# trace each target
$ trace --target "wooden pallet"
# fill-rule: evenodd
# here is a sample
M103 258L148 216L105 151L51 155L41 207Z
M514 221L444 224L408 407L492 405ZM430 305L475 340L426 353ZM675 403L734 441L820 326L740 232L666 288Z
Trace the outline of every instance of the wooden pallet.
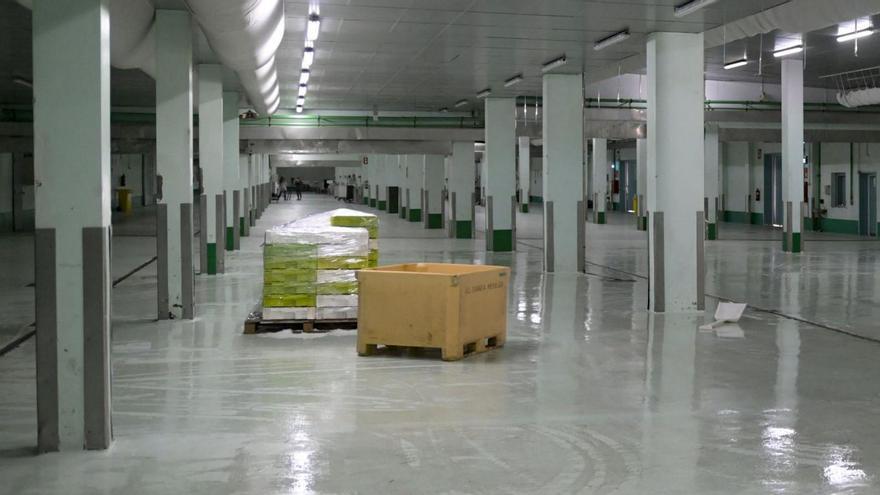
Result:
M357 351L360 356L368 356L383 353L396 353L404 350L417 353L427 350L439 350L441 357L444 361L454 361L502 347L505 342L505 335L499 335L482 339L463 345L461 349L391 345L374 343L363 343L359 341Z
M257 315L251 315L244 323L244 334L252 334L277 332L285 330L290 330L294 333L322 333L337 329L353 330L357 330L357 319L298 320L263 320L261 316Z

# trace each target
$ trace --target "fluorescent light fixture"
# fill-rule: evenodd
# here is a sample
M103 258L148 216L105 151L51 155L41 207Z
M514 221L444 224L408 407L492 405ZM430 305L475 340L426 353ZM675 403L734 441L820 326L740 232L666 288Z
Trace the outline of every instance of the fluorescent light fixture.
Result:
M727 70L733 69L747 65L749 62L747 58L743 57L743 58L733 61L729 62L724 65L724 69Z
M298 92L298 96L303 97L306 95L308 87L306 84L300 84L299 87Z
M315 53L314 48L310 47L305 47L303 55L302 64L302 69L309 69L313 62Z
M594 44L594 50L598 51L606 48L620 42L627 40L631 36L628 28L621 31L601 39Z
M562 55L562 56L556 59L550 61L542 65L542 72L546 73L567 63L566 55Z
M517 84L523 80L523 78L522 74L518 74L508 79L504 82L504 87L509 87L513 86Z
M491 88L487 88L475 94L477 95L475 96L480 99L488 97L491 93Z
M320 29L320 16L315 13L311 13L308 18L307 26L306 37L308 41L315 41L318 37Z
M804 48L803 44L799 44L774 51L773 53L774 57L778 58L802 52Z
M302 69L299 81L300 85L304 85L309 83L308 82L310 77L310 70L308 69Z
M450 110L446 107L444 107L439 110L442 113L446 113Z
M717 2L719 0L692 0L692 1L679 5L674 8L674 13L675 17L684 17Z
M303 111L303 107L302 105L298 105L296 108L296 113L302 113Z
M305 102L305 97L303 96L298 96L296 102L297 106L303 106Z
M33 83L29 80L19 76L15 76L14 78L13 76L12 82L19 85L30 88L33 88Z
M454 106L457 107L461 107L466 105L469 103L468 100L465 99L457 101Z
M875 31L872 26L871 28L867 28L841 35L837 37L837 41L841 43L851 41L873 35Z

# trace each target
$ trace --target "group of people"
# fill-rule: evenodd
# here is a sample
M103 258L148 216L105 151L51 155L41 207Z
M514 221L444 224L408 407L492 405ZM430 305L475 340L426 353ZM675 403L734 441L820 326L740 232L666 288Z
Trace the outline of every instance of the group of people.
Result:
M289 182L284 177L280 177L278 185L279 189L279 196L285 201L290 199L291 192L295 193L297 200L302 200L302 195L304 184L300 178L294 178Z

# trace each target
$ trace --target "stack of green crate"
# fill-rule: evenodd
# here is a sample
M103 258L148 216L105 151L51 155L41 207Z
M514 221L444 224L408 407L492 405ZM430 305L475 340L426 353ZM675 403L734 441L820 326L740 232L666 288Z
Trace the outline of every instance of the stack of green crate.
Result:
M378 266L379 253L378 246L379 220L376 215L349 209L340 209L334 211L331 217L331 224L339 227L366 228L369 234L369 244L368 267L374 267Z
M268 244L264 246L264 273L263 306L267 308L279 308L288 307L295 308L314 307L316 303L316 290L318 263L318 246L314 244L288 243L280 244Z

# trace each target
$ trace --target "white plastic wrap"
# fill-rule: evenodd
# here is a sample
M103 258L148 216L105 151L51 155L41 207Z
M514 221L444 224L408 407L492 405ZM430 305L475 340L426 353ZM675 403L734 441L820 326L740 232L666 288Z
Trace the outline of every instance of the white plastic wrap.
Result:
M324 283L351 282L357 282L356 274L356 270L317 270L317 283L321 284Z
M349 307L325 307L316 309L316 319L320 320L337 319L357 319L358 315L358 308L354 305Z
M265 232L265 244L313 244L318 246L318 257L337 256L367 256L369 252L369 237L366 229L325 226L324 227L301 225L295 222L275 227Z
M336 307L356 307L358 304L358 294L352 295L317 295L317 308Z

